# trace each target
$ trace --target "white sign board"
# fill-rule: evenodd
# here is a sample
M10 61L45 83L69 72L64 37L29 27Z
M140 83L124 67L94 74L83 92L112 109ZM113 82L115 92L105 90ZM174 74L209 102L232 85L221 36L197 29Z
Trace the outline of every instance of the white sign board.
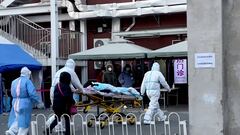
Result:
M187 60L185 59L176 59L178 60L174 60L174 83L177 84L182 84L187 83Z
M215 53L196 53L195 56L195 68L215 68Z

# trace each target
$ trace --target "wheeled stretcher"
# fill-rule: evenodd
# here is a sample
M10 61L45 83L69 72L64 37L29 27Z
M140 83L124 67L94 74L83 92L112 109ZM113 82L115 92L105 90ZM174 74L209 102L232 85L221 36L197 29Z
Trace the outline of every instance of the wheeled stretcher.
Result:
M101 83L92 83L91 85L83 89L82 94L87 96L89 100L88 101L90 102L88 102L77 104L78 107L84 107L83 112L86 113L89 111L92 106L97 106L104 109L103 111L99 113L96 117L99 122L100 120L100 126L102 129L106 125L108 121L107 117L103 118L104 115L100 115L104 113L108 116L112 120L112 116L117 113L121 115L122 117L123 118L119 117L114 118L114 122L118 122L119 123L125 121L126 121L130 124L134 124L135 123L135 119L134 117L130 117L126 118L124 113L122 113L122 111L126 106L127 101L128 102L137 101L143 100L140 94L135 88L129 87L130 88L122 87L115 87L109 84ZM92 119L88 121L87 125L90 127L95 124L92 123L96 121ZM140 102L138 106L141 106Z

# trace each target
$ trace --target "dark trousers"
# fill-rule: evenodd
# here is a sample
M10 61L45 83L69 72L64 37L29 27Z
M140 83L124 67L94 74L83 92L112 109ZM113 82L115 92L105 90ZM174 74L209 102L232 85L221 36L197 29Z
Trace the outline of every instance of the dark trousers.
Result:
M143 100L143 107L146 108L147 108L148 105L150 101L147 95L145 94L144 93Z
M58 123L58 119L60 122L61 118L61 117L64 113L61 111L54 110L54 111L57 116L55 116L55 120L51 123L50 127L50 131L52 131L52 130ZM65 135L70 135L70 120L68 116L66 115L64 115L65 122L65 126L66 130Z

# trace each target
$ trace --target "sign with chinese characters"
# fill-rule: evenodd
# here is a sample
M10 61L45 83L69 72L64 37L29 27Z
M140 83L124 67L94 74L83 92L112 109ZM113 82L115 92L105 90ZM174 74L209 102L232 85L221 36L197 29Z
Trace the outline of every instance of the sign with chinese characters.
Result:
M178 59L174 60L174 83L177 84L182 84L187 83L187 60L185 59Z
M196 53L195 56L195 68L215 68L215 53Z

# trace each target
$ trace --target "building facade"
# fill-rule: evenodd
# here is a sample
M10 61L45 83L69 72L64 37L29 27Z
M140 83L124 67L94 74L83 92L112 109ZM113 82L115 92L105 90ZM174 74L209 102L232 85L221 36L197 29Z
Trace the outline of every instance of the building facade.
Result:
M58 6L59 47L58 45L57 63L59 67L63 66L69 54L81 51L95 47L98 42L103 42L114 39L116 37L121 37L132 41L136 44L153 50L170 45L177 42L185 40L187 38L186 19L186 0L171 0L169 1L147 0L79 0L60 0L56 2ZM15 16L8 19L11 21L6 21L7 25L2 25L2 36L8 36L15 37L11 40L17 41L22 41L18 44L24 43L26 50L32 53L46 68L47 72L50 72L51 59L50 26L50 0L30 0L26 1L16 0L2 0L0 4L4 7L0 10L5 11L1 15L2 20L6 20L11 15ZM96 78L97 72L94 68L94 62L85 63L80 61L76 63L79 65L77 69L83 83L87 80ZM7 15L7 11L12 11L11 14ZM11 26L12 30L9 29Z

